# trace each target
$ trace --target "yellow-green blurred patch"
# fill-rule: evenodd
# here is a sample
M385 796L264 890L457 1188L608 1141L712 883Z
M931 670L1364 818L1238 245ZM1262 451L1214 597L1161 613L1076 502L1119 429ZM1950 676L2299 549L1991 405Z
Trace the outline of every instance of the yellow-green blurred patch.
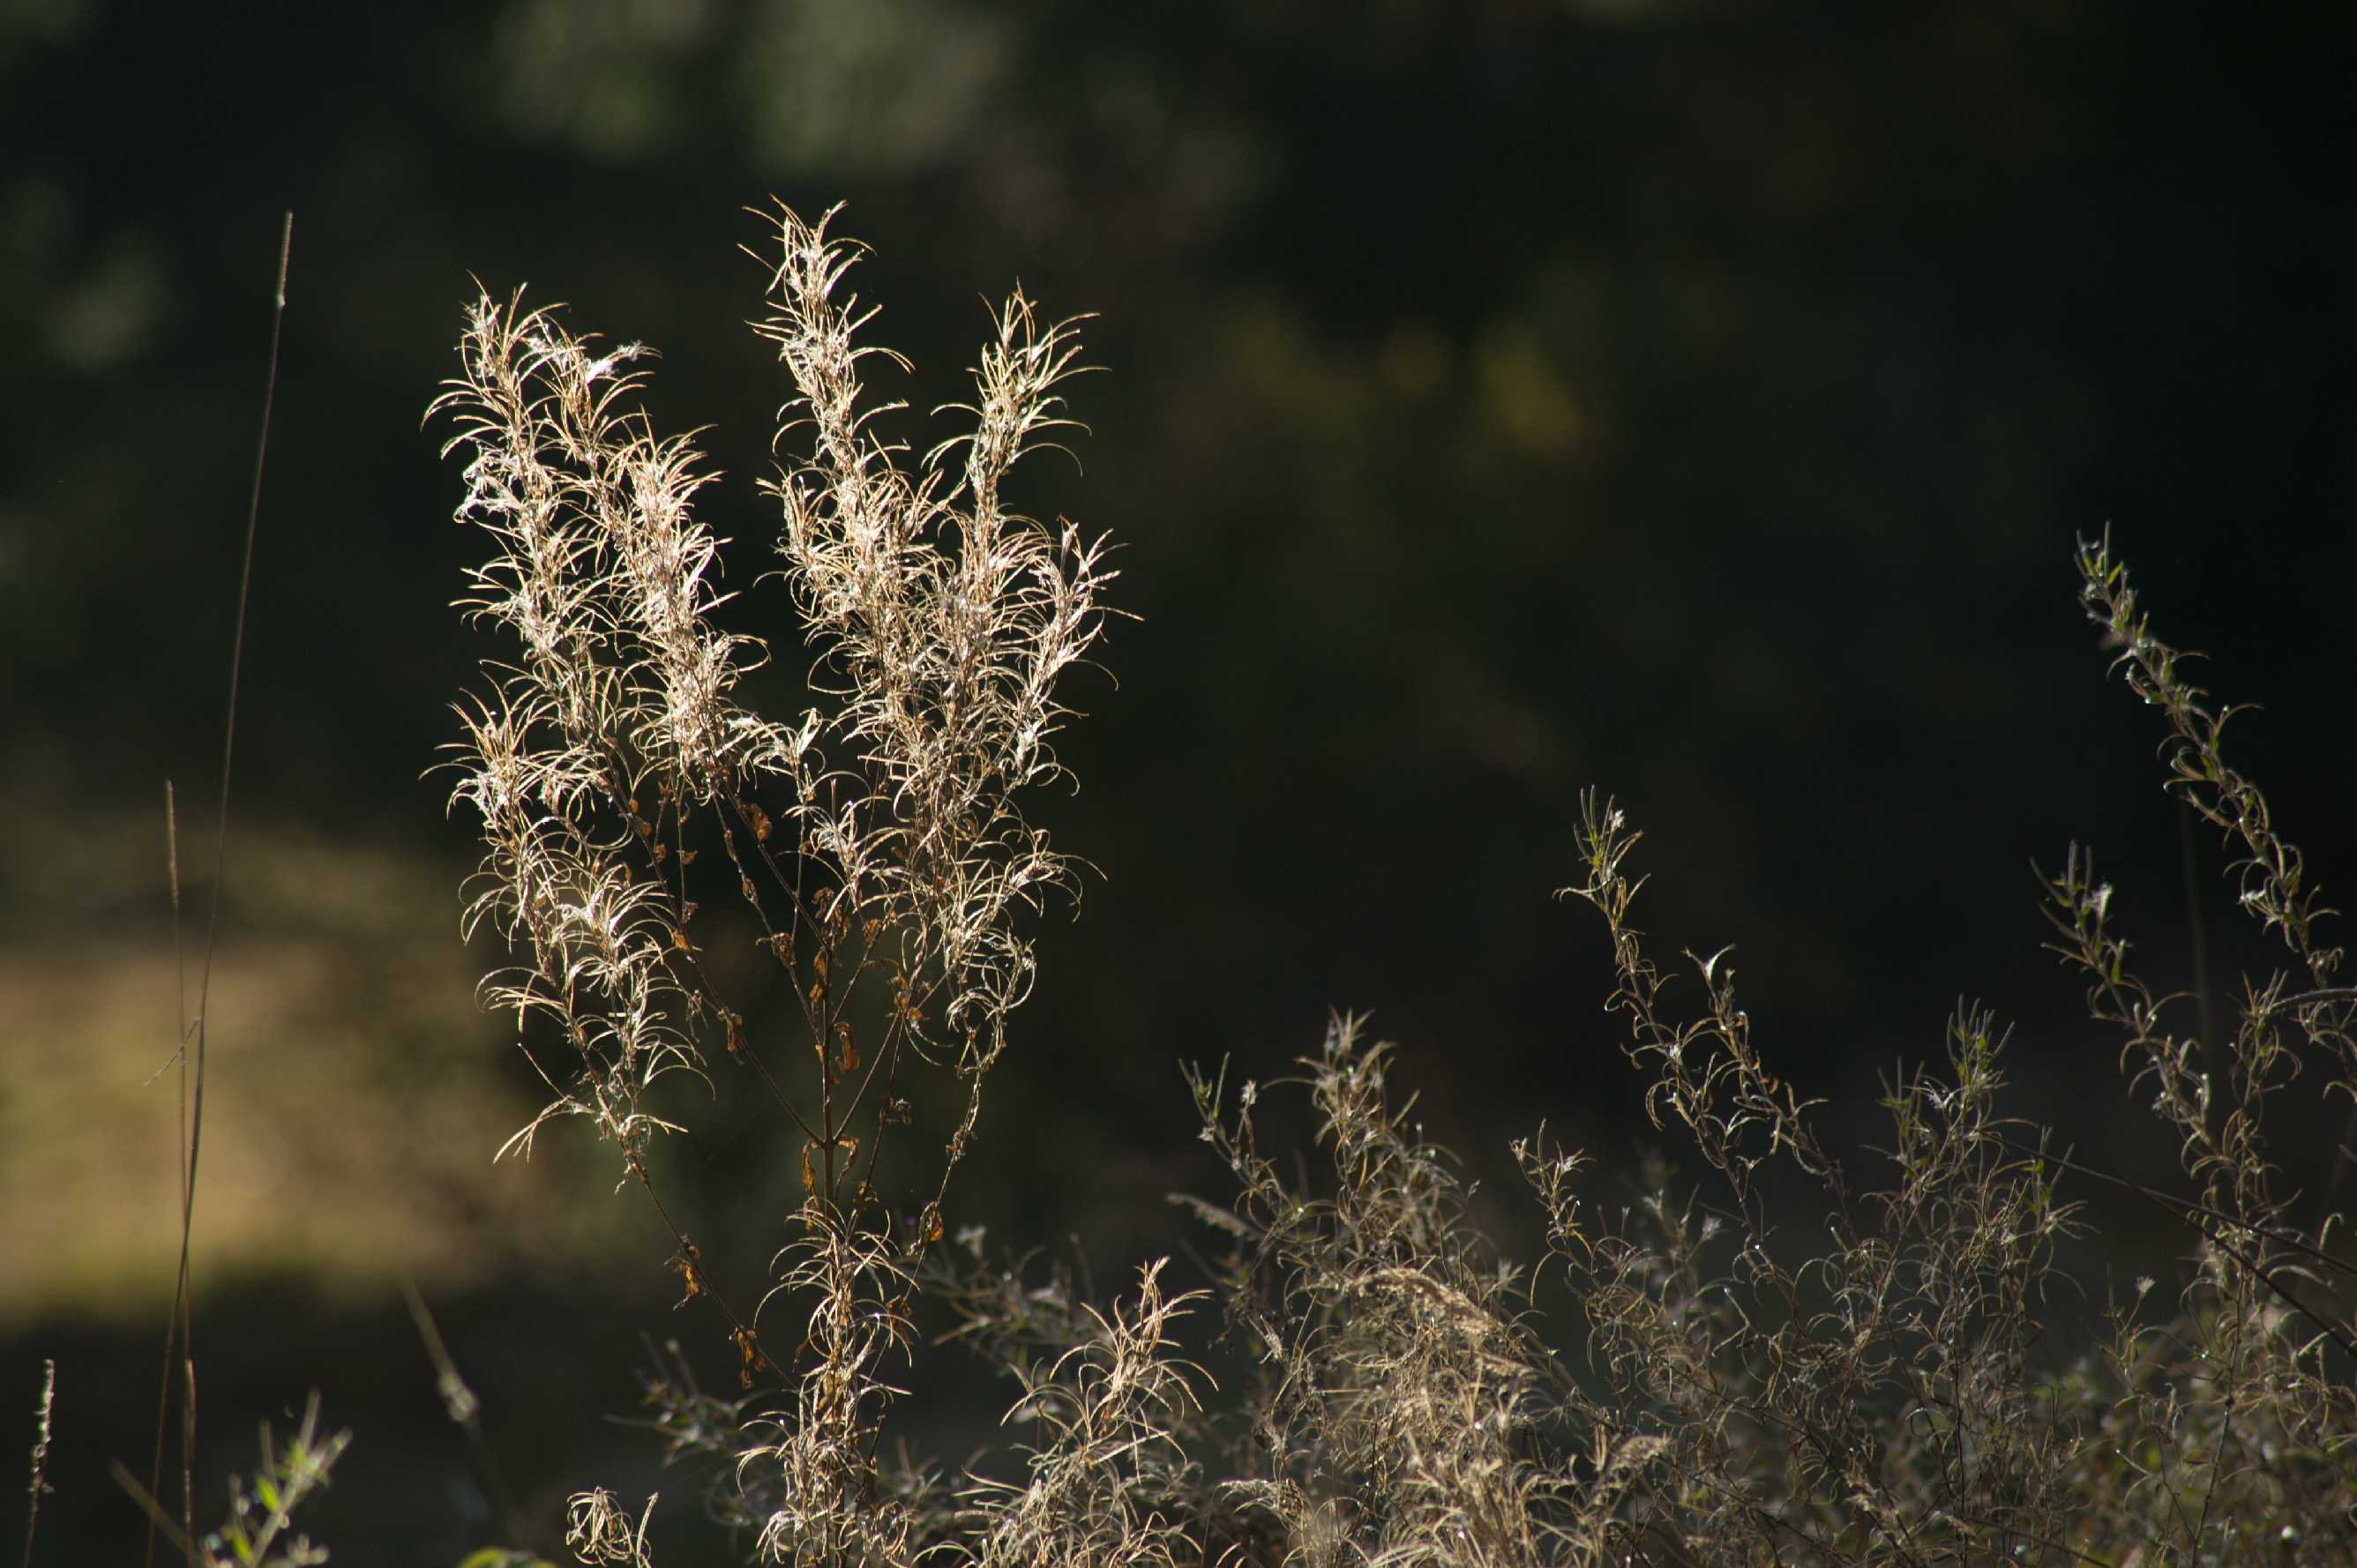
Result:
M456 876L425 858L253 826L232 826L230 913L214 962L194 1262L200 1288L263 1275L342 1298L375 1298L406 1273L428 1289L456 1287L595 1249L605 1193L548 1163L491 1165L492 1154L536 1106L500 1020L480 1016L471 1000L479 965L456 940ZM193 1015L202 960L200 889L185 894L186 969L177 966L168 927L160 812L151 825L50 816L5 911L12 940L0 955L0 1011L8 1041L0 1085L0 1327L54 1315L152 1317L168 1295L178 1242L176 1134L181 1078L172 1060L178 996ZM44 931L25 896L66 884L65 862L78 866L64 918ZM182 875L199 856L183 831Z

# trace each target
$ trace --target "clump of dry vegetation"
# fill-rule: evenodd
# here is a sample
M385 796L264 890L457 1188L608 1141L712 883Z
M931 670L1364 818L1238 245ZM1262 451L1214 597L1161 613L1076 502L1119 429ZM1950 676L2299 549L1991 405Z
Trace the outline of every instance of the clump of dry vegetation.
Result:
M510 1146L522 1152L553 1119L587 1119L671 1223L646 1152L673 1124L650 1106L650 1092L666 1074L706 1074L716 1042L801 1142L801 1202L759 1302L733 1300L677 1224L672 1267L727 1321L750 1398L731 1417L741 1489L734 1513L769 1561L896 1561L914 1551L923 1516L879 1474L877 1441L909 1338L915 1270L942 1235L942 1197L974 1134L985 1084L1033 979L1034 957L1014 918L1071 878L1066 863L1022 813L1023 795L1058 777L1059 682L1102 631L1104 542L1015 513L1001 496L1005 476L1064 420L1059 387L1079 367L1073 324L1045 322L1019 291L1000 310L976 373L968 430L911 466L878 433L863 379L865 312L845 285L857 248L780 209L765 322L796 390L785 438L806 434L808 450L769 487L783 513L777 545L826 703L783 723L740 707L734 692L767 650L715 624L718 544L691 510L706 477L684 439L659 437L635 403L642 349L603 350L518 299L476 301L461 347L463 372L436 406L456 419L469 488L458 513L495 542L465 606L522 643L469 708L455 801L474 810L489 845L467 921L493 921L523 962L485 982L486 1004L511 1010L553 1098ZM713 854L798 1001L799 1049L783 1056L726 993L698 937L696 858ZM932 1198L903 1212L877 1178L888 1146L912 1142L911 1077L938 1069L964 1084L963 1113L942 1144Z
M672 1450L724 1461L709 1506L751 1560L781 1564L2334 1564L2357 1535L2357 1399L2346 1248L2287 1187L2266 1139L2266 1107L2303 1065L2357 1096L2356 1006L2302 860L2221 750L2224 720L2149 625L2108 542L2082 547L2083 599L2134 690L2167 719L2169 787L2234 845L2237 904L2284 945L2291 969L2247 984L2233 1036L2203 1049L2132 964L2089 856L2073 848L2046 888L2060 953L2087 974L2092 1015L2118 1031L2127 1081L2181 1147L2184 1191L2151 1193L2198 1250L2187 1279L2116 1305L2108 1337L2072 1357L2040 1340L2047 1294L2073 1275L2075 1162L2003 1108L2004 1030L1985 1009L1957 1011L1940 1062L1884 1085L1889 1132L1879 1159L1833 1148L1756 1041L1722 954L1676 987L1635 924L1637 831L1609 800L1581 801L1579 897L1600 916L1618 980L1609 1002L1656 1124L1700 1160L1699 1191L1652 1172L1645 1200L1613 1217L1582 1201L1582 1158L1538 1131L1512 1146L1550 1239L1538 1270L1502 1260L1471 1225L1458 1176L1394 1104L1385 1047L1339 1018L1298 1079L1319 1120L1325 1176L1288 1180L1254 1130L1261 1085L1190 1077L1202 1132L1237 1183L1231 1201L1194 1203L1226 1252L1205 1288L1173 1292L1157 1263L1111 1305L989 1260L978 1234L943 1241L943 1201L1036 968L1021 919L1071 875L1022 803L1056 775L1060 682L1097 642L1110 581L1103 542L1011 510L1002 481L1057 424L1079 344L1017 292L996 316L962 435L915 461L879 435L848 242L778 210L764 333L792 379L777 553L816 665L816 707L786 722L739 706L737 684L768 650L717 626L719 546L691 507L706 477L685 440L659 436L637 404L644 349L603 349L516 297L475 302L446 397L468 487L458 514L493 541L466 607L517 642L468 707L455 800L479 817L488 848L468 919L495 925L518 958L482 994L512 1013L551 1097L513 1150L562 1117L589 1123L673 1230L672 1267L735 1341L740 1388L713 1395L680 1365L649 1372L649 1401ZM716 1075L719 1058L801 1149L798 1204L759 1299L736 1300L666 1204L647 1153L668 1122L650 1092L666 1074ZM949 1479L885 1443L920 1294L947 1305L964 1341L1017 1380L1004 1477ZM715 888L737 899L797 1002L786 1042L728 994L697 916ZM645 1512L592 1492L575 1499L572 1542L584 1562L645 1563ZM1181 1338L1213 1296L1244 1386L1217 1391ZM923 1126L911 1098L929 1073L963 1086L942 1126Z

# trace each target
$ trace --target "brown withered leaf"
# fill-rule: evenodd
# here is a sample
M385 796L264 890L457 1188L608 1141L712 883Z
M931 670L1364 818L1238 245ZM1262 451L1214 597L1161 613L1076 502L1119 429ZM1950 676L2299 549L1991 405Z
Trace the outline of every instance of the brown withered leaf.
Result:
M776 1373L776 1367L760 1348L752 1328L739 1326L731 1332L740 1352L740 1387L747 1391L754 1389L756 1372Z
M668 1262L668 1266L682 1275L685 1293L673 1309L683 1306L699 1295L705 1294L700 1273L701 1250L683 1235L681 1249Z

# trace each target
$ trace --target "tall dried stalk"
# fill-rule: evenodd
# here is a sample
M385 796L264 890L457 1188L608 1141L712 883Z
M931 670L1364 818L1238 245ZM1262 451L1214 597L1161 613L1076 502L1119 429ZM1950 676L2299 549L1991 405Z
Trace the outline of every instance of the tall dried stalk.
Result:
M468 489L457 514L493 542L460 606L521 645L467 707L454 800L476 811L488 846L465 926L494 925L522 962L486 979L485 1004L511 1011L552 1099L509 1146L522 1153L553 1119L587 1118L672 1226L687 1294L714 1300L738 1350L744 1385L782 1394L756 1407L739 1464L779 1479L759 1541L770 1561L897 1561L911 1527L879 1494L875 1439L893 1391L885 1364L908 1348L911 1268L942 1232L942 1204L1036 965L1019 918L1072 875L1021 801L1060 773L1050 742L1068 714L1058 686L1103 631L1105 542L1021 515L1003 494L1009 470L1064 420L1060 384L1080 368L1073 324L1045 321L1018 291L997 314L976 371L969 429L909 467L875 423L887 411L862 385L871 317L845 286L859 248L779 207L762 335L775 343L795 390L780 435L808 442L768 488L783 512L777 549L824 702L787 724L741 706L737 685L768 654L760 638L720 627L719 547L692 507L710 476L687 437L659 437L639 403L648 350L573 336L549 310L481 295L468 312L458 375L435 407L455 422ZM802 1201L758 1305L732 1303L657 1190L646 1153L655 1135L677 1130L651 1092L668 1074L707 1075L716 1036L802 1143ZM697 936L698 856L715 851L799 1002L800 1052L785 1053L722 993ZM909 1085L930 1063L967 1086L929 1199L901 1201L877 1177L883 1144L912 1122Z

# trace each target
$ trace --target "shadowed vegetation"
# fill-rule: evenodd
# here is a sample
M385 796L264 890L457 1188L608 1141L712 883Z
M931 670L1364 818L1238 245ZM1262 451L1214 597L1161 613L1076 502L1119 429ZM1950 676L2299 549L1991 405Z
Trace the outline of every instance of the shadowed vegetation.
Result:
M1637 830L1609 799L1581 800L1577 897L1601 917L1617 984L1608 1000L1654 1124L1700 1163L1699 1187L1656 1165L1618 1212L1582 1197L1584 1159L1536 1129L1512 1147L1546 1227L1540 1267L1502 1259L1472 1224L1466 1186L1388 1089L1388 1049L1340 1017L1302 1074L1327 1172L1292 1176L1255 1128L1262 1085L1190 1075L1201 1132L1236 1182L1226 1202L1187 1198L1222 1248L1202 1288L1173 1291L1157 1262L1112 1303L992 1257L979 1230L943 1245L944 1202L1035 967L1017 918L1070 875L1018 800L1060 771L1045 741L1070 714L1056 693L1103 624L1104 543L1012 510L1001 483L1060 413L1078 344L1017 293L996 316L963 430L909 468L860 377L869 319L846 286L856 248L780 210L764 323L792 378L777 552L813 651L818 707L788 725L736 706L735 684L768 650L716 626L718 543L692 517L698 459L639 410L638 347L605 351L516 300L475 305L449 396L469 487L459 514L497 541L466 607L522 644L471 707L455 799L479 815L489 848L468 918L496 920L521 962L484 982L486 1004L509 1010L554 1097L511 1148L562 1116L589 1121L663 1217L686 1300L736 1345L739 1389L705 1392L683 1362L647 1370L648 1406L673 1456L712 1460L705 1503L749 1560L783 1563L2064 1563L2335 1562L2357 1502L2349 1274L2330 1219L2288 1191L2266 1137L2266 1107L2305 1064L2327 1090L2357 1095L2356 1004L2302 859L2221 750L2226 720L2149 624L2108 541L2081 547L2083 598L2132 690L2166 718L2169 787L2229 841L2237 905L2280 941L2291 968L2248 983L2229 1036L2177 1034L2179 1005L2136 973L2090 856L2074 845L2044 887L2057 952L2088 979L2090 1015L2119 1036L2124 1077L2180 1148L2183 1190L2139 1189L2193 1249L2184 1279L2137 1282L2092 1345L2049 1340L2050 1298L2096 1283L2074 1265L2087 1229L2069 1185L2108 1179L2003 1107L2005 1030L1986 1008L1959 1005L1940 1062L1886 1080L1882 1148L1835 1148L1754 1037L1724 951L1676 984L1635 924ZM801 1188L759 1294L739 1297L662 1197L647 1150L683 1124L655 1105L671 1074L757 1099L800 1151ZM952 1477L887 1443L923 1301L1017 1385L1004 1446ZM733 893L754 924L735 935L791 983L768 1017L733 1001L697 909ZM585 1562L643 1563L647 1513L595 1490L575 1498L570 1541Z

